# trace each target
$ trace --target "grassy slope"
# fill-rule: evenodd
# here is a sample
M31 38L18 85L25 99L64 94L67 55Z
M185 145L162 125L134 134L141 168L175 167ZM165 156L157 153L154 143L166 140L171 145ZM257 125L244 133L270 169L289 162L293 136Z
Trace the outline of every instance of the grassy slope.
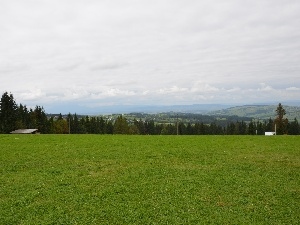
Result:
M276 116L276 109L278 105L247 105L245 106L238 106L225 109L208 113L210 115L221 115L232 116L234 115L242 117L249 117L262 119L267 120L270 118L274 119ZM290 121L294 121L295 118L300 119L300 107L292 106L285 106L286 105L283 106L286 111L286 113L285 117L289 119Z
M2 224L200 224L297 224L300 220L299 204L300 200L300 136L278 136L274 137L256 136L116 136L82 135L0 135L0 220Z

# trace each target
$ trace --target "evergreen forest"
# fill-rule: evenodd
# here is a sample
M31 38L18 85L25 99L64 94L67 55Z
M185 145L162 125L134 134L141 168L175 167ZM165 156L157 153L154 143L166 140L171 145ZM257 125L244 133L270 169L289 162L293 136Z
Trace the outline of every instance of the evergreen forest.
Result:
M265 132L275 131L276 126L276 134L283 135L283 134L300 135L300 126L296 118L290 122L285 116L286 112L280 102L275 113L276 116L267 120L258 120L253 118L233 116L224 117L195 114L173 113L168 113L151 115L147 115L139 113L133 113L126 115L94 116L71 114L65 115L59 114L55 115L47 114L42 106L37 106L33 109L21 104L17 104L14 99L13 94L6 92L2 94L0 105L0 133L9 133L14 130L21 129L38 129L39 133L46 134L127 134L154 135L264 135Z

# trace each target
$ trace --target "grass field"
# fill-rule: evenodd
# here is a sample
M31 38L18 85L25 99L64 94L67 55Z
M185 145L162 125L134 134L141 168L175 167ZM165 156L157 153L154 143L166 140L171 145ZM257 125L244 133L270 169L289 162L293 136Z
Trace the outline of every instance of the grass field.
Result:
M0 135L0 224L300 224L300 136L163 136L53 135Z

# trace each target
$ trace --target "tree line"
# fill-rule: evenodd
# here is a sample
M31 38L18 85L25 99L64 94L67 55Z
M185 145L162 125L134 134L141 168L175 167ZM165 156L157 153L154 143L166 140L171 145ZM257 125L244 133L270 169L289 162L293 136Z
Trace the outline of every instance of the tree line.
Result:
M105 119L100 116L79 116L76 114L69 114L64 117L60 114L57 116L48 116L43 107L37 106L33 109L29 109L24 105L16 103L12 94L6 92L1 96L0 107L0 133L9 133L14 130L19 129L38 129L39 132L45 134L66 134L70 133L75 134L129 134L152 135L241 135L262 135L268 131L274 131L276 126L277 134L289 134L296 135L300 134L300 127L296 118L290 123L284 116L286 113L280 102L276 110L276 118L265 121L254 121L246 122L237 120L237 121L221 125L214 121L208 124L203 122L185 123L178 121L171 123L159 123L152 120L145 120L139 119L127 120L124 116L120 115L115 119Z

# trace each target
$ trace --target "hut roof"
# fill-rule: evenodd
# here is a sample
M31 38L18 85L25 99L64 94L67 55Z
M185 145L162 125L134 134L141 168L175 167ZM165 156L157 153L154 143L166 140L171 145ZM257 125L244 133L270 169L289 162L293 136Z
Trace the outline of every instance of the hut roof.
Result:
M34 133L39 129L20 129L10 132L12 134L30 134Z

